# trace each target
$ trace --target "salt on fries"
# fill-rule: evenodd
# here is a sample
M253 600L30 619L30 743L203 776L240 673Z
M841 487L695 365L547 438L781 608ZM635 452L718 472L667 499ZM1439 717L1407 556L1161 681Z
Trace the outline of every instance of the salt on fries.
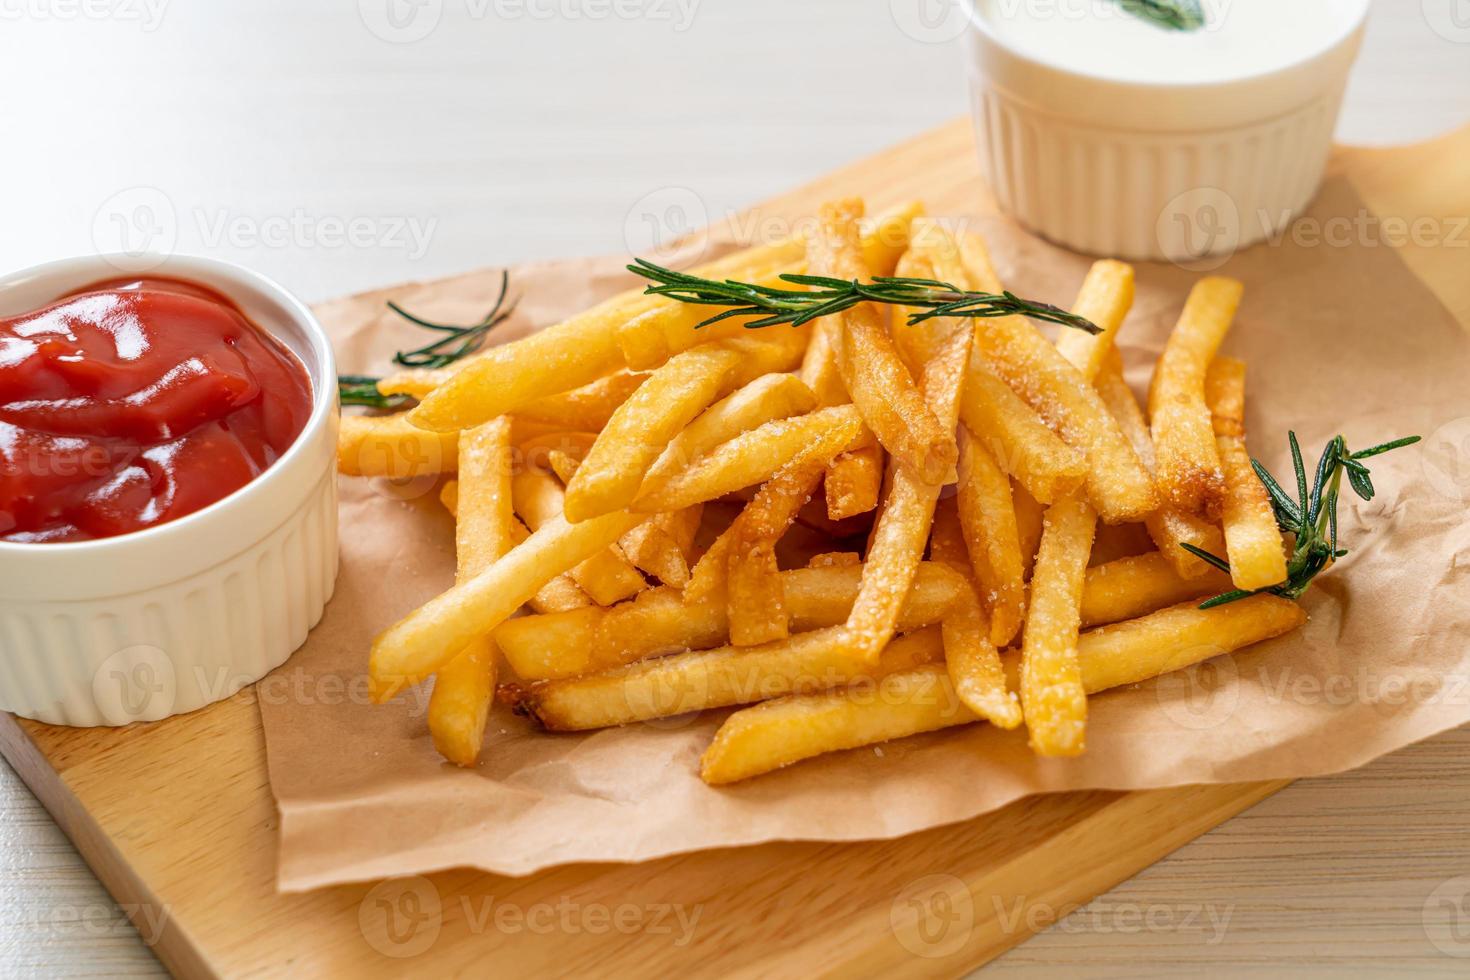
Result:
M340 467L345 474L396 479L450 477L441 496L457 517L455 585L378 636L369 660L376 699L435 678L428 725L438 751L460 766L477 762L501 664L500 698L552 731L581 731L736 705L703 757L702 777L712 785L738 781L816 755L980 720L1025 729L1038 755L1074 755L1085 748L1087 696L1280 635L1304 621L1300 607L1280 595L1254 594L1202 610L1200 600L1230 590L1276 589L1288 577L1282 536L1244 446L1244 365L1215 356L1241 296L1238 283L1214 277L1197 284L1156 368L1147 418L1123 376L1117 341L1133 298L1133 269L1116 261L1095 262L1069 311L1003 292L983 242L901 206L864 225L860 200L823 206L806 235L730 254L689 273L634 265L657 285L618 296L562 323L434 370L409 370L380 381L378 390L420 399L405 413L344 419ZM1053 344L1031 320L1063 324Z

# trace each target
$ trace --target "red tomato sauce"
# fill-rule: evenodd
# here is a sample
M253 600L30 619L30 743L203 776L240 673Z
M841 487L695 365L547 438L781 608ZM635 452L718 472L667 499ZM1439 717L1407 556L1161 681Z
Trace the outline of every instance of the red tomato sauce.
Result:
M129 533L180 518L225 497L257 477L287 450L304 428L312 408L311 386L304 367L284 346L250 321L231 300L202 285L164 278L128 278L97 283L62 297L43 309L0 320L0 542L82 541Z

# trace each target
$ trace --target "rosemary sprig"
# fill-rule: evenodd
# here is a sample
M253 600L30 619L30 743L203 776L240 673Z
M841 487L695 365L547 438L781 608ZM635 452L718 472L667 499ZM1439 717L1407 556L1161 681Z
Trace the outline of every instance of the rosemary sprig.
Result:
M500 290L494 305L478 322L468 325L445 324L427 320L407 311L393 301L388 301L387 306L400 316L419 327L445 335L413 350L396 352L392 362L406 367L437 368L446 366L481 348L490 330L513 314L516 302L506 305L509 278L507 271L503 271ZM381 409L394 409L406 407L414 400L404 395L384 396L375 387L380 378L364 375L341 375L338 382L339 400L343 405L358 405Z
M733 317L757 317L744 325L753 329L788 323L795 327L821 316L833 315L865 301L924 308L921 312L909 314L910 325L935 317L951 316L985 318L1018 315L1053 322L1095 334L1102 331L1089 320L1052 305L1024 299L1009 292L992 293L961 290L952 284L932 279L879 277L868 283L811 275L782 274L780 280L811 289L786 289L731 280L716 281L672 270L637 258L627 269L654 282L644 292L691 304L734 307L698 323L699 328Z
M1345 473L1352 491L1365 501L1373 499L1375 491L1365 459L1421 441L1419 436L1405 437L1351 453L1341 434L1331 439L1319 458L1310 490L1301 449L1294 431L1289 436L1297 494L1294 499L1258 460L1252 459L1252 466L1269 494L1279 528L1293 536L1292 551L1287 563L1288 579L1277 585L1251 591L1235 589L1201 602L1201 610L1221 605L1263 592L1295 600L1305 592L1313 579L1348 551L1338 548L1338 502L1342 478ZM1228 561L1190 544L1183 545L1188 551L1222 571L1230 573Z
M1167 29L1185 31L1197 30L1205 25L1205 15L1199 0L1117 0L1121 8L1129 14Z

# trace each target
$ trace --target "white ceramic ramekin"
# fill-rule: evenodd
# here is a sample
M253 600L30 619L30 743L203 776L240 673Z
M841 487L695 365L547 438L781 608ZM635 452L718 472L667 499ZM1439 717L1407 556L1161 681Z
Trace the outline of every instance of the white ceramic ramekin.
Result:
M971 92L982 166L1000 206L1030 229L1062 245L1095 255L1186 262L1234 251L1275 234L1312 199L1320 183L1348 74L1360 43L1369 0L1345 0L1355 6L1344 14L1341 29L1325 46L1305 47L1299 59L1279 69L1216 82L1159 84L1095 77L1033 56L1008 43L988 19L981 3L970 4Z
M0 709L44 722L77 726L120 725L188 712L229 696L285 661L318 621L335 582L337 563L335 453L338 413L334 357L328 339L310 311L276 283L232 264L203 258L114 256L63 259L0 278L0 314L13 315L38 307L79 286L136 271L202 282L229 297L256 323L289 347L307 368L313 391L312 411L305 428L285 454L258 478L228 497L181 519L119 537L85 542L44 544L0 543Z

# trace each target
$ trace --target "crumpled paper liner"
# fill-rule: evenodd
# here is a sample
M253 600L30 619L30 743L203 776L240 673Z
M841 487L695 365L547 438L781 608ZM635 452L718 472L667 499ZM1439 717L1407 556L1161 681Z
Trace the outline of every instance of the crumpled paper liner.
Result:
M1248 360L1248 418L1252 450L1285 479L1289 473L1285 432L1292 426L1313 456L1339 430L1354 447L1418 432L1430 442L1372 461L1378 496L1368 504L1346 495L1340 510L1349 557L1307 594L1310 623L1294 634L1090 701L1088 752L1075 760L1039 760L1026 747L1024 734L975 725L825 757L727 788L707 788L698 777L698 759L727 711L578 735L547 735L497 705L481 767L467 772L439 760L425 728L426 690L379 708L367 704L364 664L373 634L452 583L452 526L429 480L402 486L356 479L341 481L342 571L335 597L303 649L258 688L273 788L281 814L280 887L286 891L463 866L518 876L566 862L639 861L685 851L790 839L841 841L896 836L980 815L1029 794L1087 789L1131 789L1309 776L1344 770L1470 719L1470 523L1463 518L1470 489L1461 445L1470 437L1470 337L1386 246L1300 247L1287 238L1237 255L1219 271L1245 280L1245 299L1224 351ZM382 307L389 296L421 315L468 322L490 306L499 285L498 272L483 272L344 299L319 307L347 371L378 370L414 333ZM619 258L529 264L512 270L513 290L523 298L507 337L554 321L632 283ZM1067 304L1082 280L1089 260L1036 240L1000 218L972 219L987 237L1006 283L1021 294ZM1121 338L1129 379L1139 391L1197 273L1162 265L1139 265L1137 299ZM1340 180L1325 187L1308 218L1358 214L1362 204Z

